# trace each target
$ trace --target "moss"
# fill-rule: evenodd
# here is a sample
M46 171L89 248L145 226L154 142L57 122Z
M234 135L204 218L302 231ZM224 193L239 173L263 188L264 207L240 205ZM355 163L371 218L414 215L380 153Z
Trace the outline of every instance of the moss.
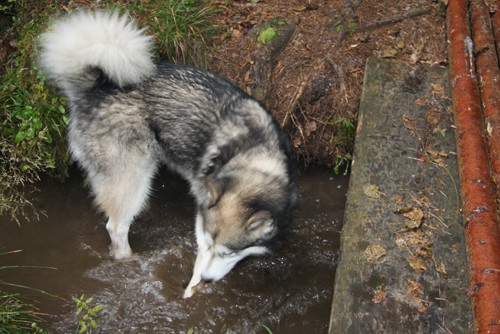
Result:
M266 27L262 29L257 38L257 41L262 44L266 44L268 42L272 40L278 36L278 32L272 27Z

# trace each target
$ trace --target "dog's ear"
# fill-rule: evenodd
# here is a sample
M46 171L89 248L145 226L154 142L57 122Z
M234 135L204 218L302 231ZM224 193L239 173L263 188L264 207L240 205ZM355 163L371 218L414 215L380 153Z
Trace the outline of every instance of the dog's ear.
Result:
M268 239L276 234L276 226L273 218L271 212L266 210L262 210L255 213L248 219L245 226L247 233L251 234L255 239Z
M206 186L208 190L208 197L207 206L208 208L212 207L217 204L218 201L222 195L224 190L224 184L222 181L212 177L207 177L205 183L206 181Z

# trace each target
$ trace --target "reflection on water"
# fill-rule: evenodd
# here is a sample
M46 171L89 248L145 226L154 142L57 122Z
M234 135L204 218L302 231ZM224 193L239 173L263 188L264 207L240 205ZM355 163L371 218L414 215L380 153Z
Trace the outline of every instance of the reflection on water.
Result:
M72 298L83 294L94 297L93 303L105 306L97 320L103 333L185 333L192 327L195 333L267 333L261 324L268 326L275 333L323 333L327 331L334 274L339 248L339 238L348 178L335 177L329 172L316 170L303 173L300 179L301 201L298 213L282 246L272 255L244 260L222 281L204 285L191 299L185 300L181 298L184 287L190 278L196 247L194 233L194 207L185 182L163 171L156 180L150 205L131 227L130 242L135 254L131 260L116 262L108 256L109 239L105 227L105 219L95 211L78 172L64 185L48 180L41 184L36 203L47 213L40 221L24 222L19 226L4 219L1 223L0 250L23 249L21 253L0 257L0 265L40 265L54 267L58 269L14 269L0 271L0 279L27 285L58 295L63 299L32 295L41 311L52 315L48 320L53 324L52 333L73 333L77 327Z

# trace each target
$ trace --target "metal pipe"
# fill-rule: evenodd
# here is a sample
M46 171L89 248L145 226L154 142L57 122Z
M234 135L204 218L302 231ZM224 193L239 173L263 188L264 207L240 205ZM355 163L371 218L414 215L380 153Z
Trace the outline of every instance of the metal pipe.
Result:
M500 230L496 202L496 189L490 171L490 163L484 134L482 112L474 59L474 48L469 28L468 0L450 0L448 4L447 26L449 39L450 77L452 87L453 103L455 118L457 143L463 212L465 219L465 234L468 253L470 280L470 295L473 305L475 332L480 333L500 333ZM474 2L483 0L470 0Z

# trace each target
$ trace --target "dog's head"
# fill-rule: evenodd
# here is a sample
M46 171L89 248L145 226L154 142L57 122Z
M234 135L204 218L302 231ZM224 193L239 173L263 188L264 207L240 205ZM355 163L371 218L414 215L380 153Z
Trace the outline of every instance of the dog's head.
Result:
M190 289L201 280L208 281L216 281L222 278L241 260L249 256L266 254L273 239L277 236L284 221L288 218L294 199L295 194L290 192L289 179L284 175L273 175L253 170L246 170L231 173L218 178L210 177L206 179L206 195L198 206L198 212L196 220L196 235L198 246L198 252L192 279L185 293L185 297L189 297L192 293Z

